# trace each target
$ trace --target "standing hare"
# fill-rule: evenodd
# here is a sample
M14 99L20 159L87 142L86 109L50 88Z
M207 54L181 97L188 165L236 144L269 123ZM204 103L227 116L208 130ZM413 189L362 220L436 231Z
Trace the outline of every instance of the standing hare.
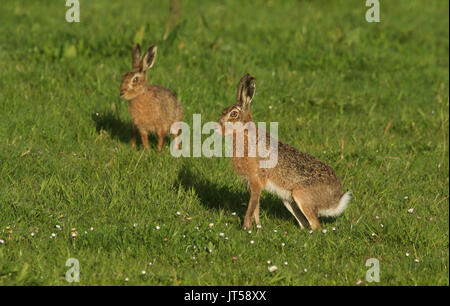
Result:
M181 102L177 98L174 93L167 89L160 86L147 84L146 71L153 66L157 51L156 45L151 45L142 58L139 44L135 44L132 50L132 70L123 75L122 82L120 88L120 96L129 101L129 110L132 122L132 135L131 146L135 148L136 142L136 135L139 131L144 149L149 149L148 142L148 133L155 133L158 137L158 152L161 152L164 140L170 130L171 125L175 122L182 120L183 115Z
M252 155L248 154L250 149L249 145L250 141L249 130L235 128L230 132L226 132L225 126L237 123L247 124L253 122L249 107L255 93L255 79L246 73L239 81L236 103L223 110L218 122L220 126L218 133L231 135L235 139L239 136L243 136L244 152L243 157L236 157L236 141L233 141L233 155L232 159L235 172L247 181L251 193L248 207L243 225L244 229L249 228L255 218L256 225L260 225L259 214L260 197L262 190L266 190L277 195L283 202L286 207L297 220L302 229L309 224L313 230L321 228L318 216L336 216L342 213L350 200L350 192L341 195L341 184L334 171L331 167L310 155L302 152L291 146L275 141L278 145L278 152L272 150L269 154L278 154L278 162L273 168L261 168L260 163L262 159L258 153ZM257 134L264 133L256 136L256 143L261 142L261 136L266 138L266 145L271 136L263 130L254 130Z

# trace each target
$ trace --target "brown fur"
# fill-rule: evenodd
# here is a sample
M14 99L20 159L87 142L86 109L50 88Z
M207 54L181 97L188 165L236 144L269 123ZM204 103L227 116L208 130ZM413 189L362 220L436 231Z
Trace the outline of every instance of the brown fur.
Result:
M156 56L156 46L151 46L141 59L140 54L140 48L138 44L133 47L132 58L132 70L123 75L122 83L120 89L120 96L129 101L129 110L132 122L132 135L131 146L134 147L136 143L136 134L139 133L141 137L144 149L149 149L148 142L148 134L152 133L158 135L158 151L161 152L165 137L169 134L171 125L175 122L182 120L183 115L181 102L177 99L176 95L164 87L148 84L146 73L148 68L152 67Z
M244 157L233 156L232 160L235 172L248 181L251 195L243 226L245 228L249 228L254 218L259 226L259 204L260 194L270 181L271 187L275 186L283 196L289 195L289 199L283 199L284 204L296 218L303 229L305 224L304 220L305 216L312 229L320 229L320 223L318 219L318 211L333 208L339 204L341 196L341 184L333 169L328 165L308 154L302 152L291 146L278 142L278 164L273 168L260 168L259 163L261 157L248 157L248 132L244 130ZM246 74L239 83L236 103L224 110L219 120L224 134L224 122L240 122L245 123L253 121L250 111L249 106L254 94L255 79ZM267 149L269 146L269 135L264 131L258 130L257 133L265 133ZM236 142L233 140L234 152L236 152ZM237 138L235 130L232 137Z

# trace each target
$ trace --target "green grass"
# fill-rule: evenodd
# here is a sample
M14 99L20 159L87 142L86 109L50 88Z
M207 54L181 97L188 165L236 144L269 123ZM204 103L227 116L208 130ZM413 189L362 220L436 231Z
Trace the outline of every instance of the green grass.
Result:
M168 1L81 1L81 23L66 23L64 1L3 0L0 10L0 240L0 285L65 285L66 259L79 259L82 285L142 284L159 285L354 285L361 279L363 285L376 285L365 280L367 258L377 258L380 263L380 285L449 285L449 9L447 1L381 1L381 23L366 23L364 1L182 1L180 24L163 40L168 10ZM256 121L279 122L279 139L309 153L332 165L345 186L353 191L353 200L342 216L321 222L327 233L300 231L295 220L276 197L264 192L261 203L262 229L246 233L241 228L249 195L226 158L173 158L166 143L163 154L156 154L156 140L151 138L151 153L130 148L130 120L126 101L121 100L118 94L121 77L131 66L131 46L136 39L145 47L153 43L159 44L158 58L149 73L150 82L174 89L184 103L185 121L191 124L193 113L201 113L203 122L217 120L222 109L234 102L237 81L246 71L257 78L257 93L251 108ZM280 269L270 274L268 259ZM71 238L72 228L76 228L77 237Z

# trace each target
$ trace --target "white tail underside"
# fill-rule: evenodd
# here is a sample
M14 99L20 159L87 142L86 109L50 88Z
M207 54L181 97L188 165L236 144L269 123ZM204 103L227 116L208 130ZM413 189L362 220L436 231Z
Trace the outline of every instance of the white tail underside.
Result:
M319 216L332 217L339 216L346 208L351 198L351 191L347 191L341 198L337 206L333 208L328 209L319 211Z

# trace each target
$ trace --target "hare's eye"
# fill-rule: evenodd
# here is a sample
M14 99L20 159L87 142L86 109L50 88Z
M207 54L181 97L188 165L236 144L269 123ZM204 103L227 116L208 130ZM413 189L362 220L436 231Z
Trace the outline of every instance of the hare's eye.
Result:
M230 115L231 118L236 118L238 116L238 112L235 110L231 112Z
M138 77L134 77L132 81L134 82L132 83L134 83L138 82L139 78Z

